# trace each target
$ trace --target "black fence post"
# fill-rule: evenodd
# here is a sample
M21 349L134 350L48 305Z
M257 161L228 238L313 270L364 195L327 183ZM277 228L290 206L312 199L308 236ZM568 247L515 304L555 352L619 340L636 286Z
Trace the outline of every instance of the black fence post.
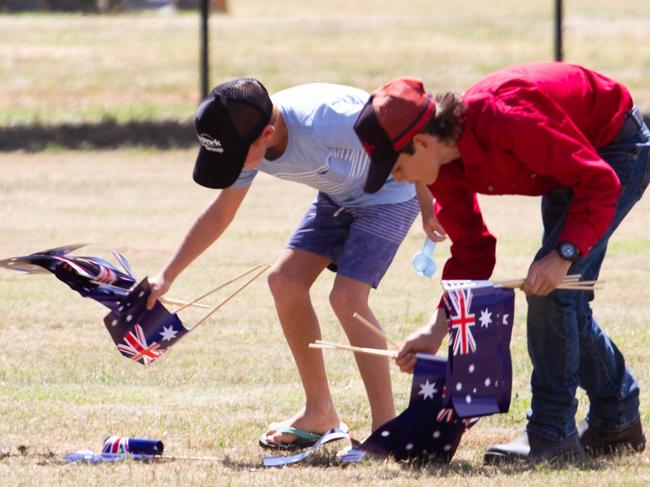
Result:
M208 93L209 85L209 21L209 0L201 0L201 30L200 28L201 36L201 51L200 56L201 60L200 65L201 89L201 100L205 99Z
M555 61L559 62L563 61L563 31L562 27L563 23L563 0L555 0L554 41L554 55Z

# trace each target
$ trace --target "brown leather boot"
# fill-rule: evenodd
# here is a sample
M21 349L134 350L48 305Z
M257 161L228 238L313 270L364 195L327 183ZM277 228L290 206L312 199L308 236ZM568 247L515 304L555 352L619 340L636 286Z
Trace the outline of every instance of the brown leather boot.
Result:
M626 452L642 452L645 448L645 437L642 428L640 419L622 431L610 432L589 424L586 420L578 425L580 441L586 453L591 456L594 457Z
M534 464L545 462L571 462L582 461L585 457L583 449L577 436L559 441L549 440L533 433L525 432L509 443L490 446L484 456L484 464L497 464L527 462Z

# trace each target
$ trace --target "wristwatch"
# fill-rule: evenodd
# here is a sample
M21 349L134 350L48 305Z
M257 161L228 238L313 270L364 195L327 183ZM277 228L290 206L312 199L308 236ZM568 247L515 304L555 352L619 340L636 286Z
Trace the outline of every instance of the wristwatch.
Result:
M559 242L556 247L560 257L571 262L577 261L580 257L580 250L574 245L568 242Z

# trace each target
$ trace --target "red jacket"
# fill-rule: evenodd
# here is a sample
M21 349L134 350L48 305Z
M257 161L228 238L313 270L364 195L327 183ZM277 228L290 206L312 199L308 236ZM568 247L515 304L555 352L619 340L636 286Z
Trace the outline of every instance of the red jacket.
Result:
M459 141L460 158L441 167L438 179L429 187L436 199L436 214L452 240L451 255L443 270L443 279L486 279L491 275L495 262L496 239L489 232L483 221L476 194L503 194L542 195L560 187L570 187L573 194L566 222L558 240L575 244L585 256L611 223L620 190L620 183L613 169L599 155L597 150L613 140L633 104L630 94L624 86L597 73L575 65L560 63L530 63L507 68L486 77L470 88L463 96L466 112L465 126Z

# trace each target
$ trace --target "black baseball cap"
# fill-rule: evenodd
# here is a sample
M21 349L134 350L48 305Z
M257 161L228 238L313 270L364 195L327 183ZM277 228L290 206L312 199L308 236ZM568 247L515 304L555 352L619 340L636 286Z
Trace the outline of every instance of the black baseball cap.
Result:
M194 169L193 176L194 181L203 186L218 189L227 188L235 182L241 173L250 146L260 135L265 126L269 124L273 110L273 105L267 90L258 80L251 78L240 78L218 85L198 107L195 118L195 125L198 139L201 145Z

